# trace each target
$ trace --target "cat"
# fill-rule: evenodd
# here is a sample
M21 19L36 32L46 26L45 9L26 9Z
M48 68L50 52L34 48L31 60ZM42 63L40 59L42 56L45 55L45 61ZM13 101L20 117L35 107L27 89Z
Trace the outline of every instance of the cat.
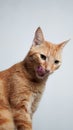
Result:
M45 41L42 30L39 26L35 32L35 34L32 45L27 55L24 60L14 65L10 68L6 70L0 72L0 130L16 130L14 129L21 130L32 130L32 119L33 115L37 108L40 100L44 91L45 87L46 81L51 74L57 69L60 67L62 61L61 56L62 51L66 43L70 41L68 40L63 42L59 44L55 44L47 41Z

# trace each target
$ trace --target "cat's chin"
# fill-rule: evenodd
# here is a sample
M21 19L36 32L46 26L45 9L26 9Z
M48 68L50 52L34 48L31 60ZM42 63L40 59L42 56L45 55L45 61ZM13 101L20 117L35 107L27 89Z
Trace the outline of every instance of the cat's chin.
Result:
M47 76L43 75L38 75L36 72L36 77L39 79L43 79Z
M43 79L47 78L49 75L50 74L43 74L41 75L37 73L36 72L36 76L37 78L42 80Z

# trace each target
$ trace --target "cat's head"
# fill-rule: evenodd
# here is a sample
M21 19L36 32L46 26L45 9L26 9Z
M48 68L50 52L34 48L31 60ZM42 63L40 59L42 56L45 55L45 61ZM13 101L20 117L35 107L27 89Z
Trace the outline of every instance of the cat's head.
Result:
M32 47L31 48L28 54L30 66L29 66L31 70L29 70L33 72L31 73L34 73L34 76L39 79L43 79L52 73L57 69L59 68L62 62L61 54L63 49L65 45L69 40L63 42L59 44L54 44L50 42L46 41L45 40L43 34L43 33L40 27L36 30L35 34Z

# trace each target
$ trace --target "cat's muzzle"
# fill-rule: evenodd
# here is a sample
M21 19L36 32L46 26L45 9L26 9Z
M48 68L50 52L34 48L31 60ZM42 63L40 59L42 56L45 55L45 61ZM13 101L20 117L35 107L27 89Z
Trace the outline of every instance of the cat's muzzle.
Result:
M37 75L39 78L43 78L51 73L50 72L50 71L45 69L41 66L38 66L36 70Z

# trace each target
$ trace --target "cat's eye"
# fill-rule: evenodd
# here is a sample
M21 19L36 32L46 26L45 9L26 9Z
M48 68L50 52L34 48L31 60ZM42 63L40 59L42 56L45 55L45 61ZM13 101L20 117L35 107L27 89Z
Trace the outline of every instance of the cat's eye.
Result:
M55 60L54 62L55 64L59 64L61 62L59 60Z
M42 54L40 54L41 59L46 60L46 56Z

